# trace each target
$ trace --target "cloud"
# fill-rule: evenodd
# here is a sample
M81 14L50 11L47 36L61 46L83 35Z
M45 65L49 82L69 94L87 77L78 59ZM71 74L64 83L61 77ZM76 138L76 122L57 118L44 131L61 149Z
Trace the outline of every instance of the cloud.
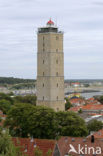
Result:
M59 29L64 31L64 39L65 73L65 78L103 78L103 73L101 72L103 69L103 50L102 52L103 46L103 13L102 4L102 0L67 0L54 0L50 1L46 0L9 0L7 1L1 0L0 5L0 65L0 76L11 76L29 78L36 78L37 50L37 28L45 25L50 16L54 21L58 25Z

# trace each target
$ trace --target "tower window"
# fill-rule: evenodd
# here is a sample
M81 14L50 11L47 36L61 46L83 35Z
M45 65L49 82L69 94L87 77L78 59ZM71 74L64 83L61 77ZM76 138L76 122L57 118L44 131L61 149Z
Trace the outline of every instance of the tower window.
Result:
M43 75L44 77L44 73L43 71Z
M58 101L58 97L57 95L57 99Z
M58 60L56 60L56 64L58 64Z
M58 38L60 37L56 36L56 40L60 39Z
M43 95L43 99L44 101L44 97Z
M58 88L58 84L57 82L57 86Z
M59 111L59 108L57 108L57 111Z
M44 61L43 59L43 63L44 65Z
M44 84L43 82L43 86L44 88Z
M56 49L56 52L58 52L58 49Z
M56 72L56 76L58 76L58 72Z

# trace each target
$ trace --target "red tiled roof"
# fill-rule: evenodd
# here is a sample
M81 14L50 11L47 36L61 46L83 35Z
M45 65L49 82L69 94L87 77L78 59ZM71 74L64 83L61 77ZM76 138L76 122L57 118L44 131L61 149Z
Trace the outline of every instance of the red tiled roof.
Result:
M81 109L86 110L103 110L103 105L99 104L97 105L89 104L81 107L83 108Z
M94 143L91 142L91 138L85 138L77 137L79 138L71 137L61 137L58 142L58 146L61 154L61 156L65 156L66 152L67 154L71 148L70 149L70 144L74 146L73 147L78 151L78 145L79 143L81 147L85 147L86 144L88 147L92 147L96 148L97 147L101 147L102 151L102 153L97 156L103 156L103 141L98 139L95 139ZM69 153L73 155L71 156L79 156L81 155L71 152L73 153ZM89 155L89 156L93 156L93 153L92 153L90 154ZM85 156L88 156L88 154L85 154Z
M80 108L83 110L92 110L90 111L95 110L103 110L103 105L101 104L92 105L94 104L88 104L86 105L79 106L73 107L72 107L67 111L72 111L77 112L81 109Z
M79 103L80 104L85 103L85 100L84 100L80 98L76 98L74 99L70 99L70 103L73 104Z
M93 133L94 137L99 139L103 139L103 129L102 129L98 131ZM89 135L89 137L90 137L90 136Z
M20 147L22 152L26 154L28 156L35 156L34 153L35 149L34 145L39 148L39 149L43 151L43 156L45 156L45 155L48 151L49 150L53 151L52 152L51 156L53 155L53 153L55 146L56 142L54 140L40 139L32 139L32 142L30 138L12 138L13 142L14 142L15 146L19 146ZM25 152L25 149L27 149L27 152Z
M92 98L87 99L88 101L92 101L96 100L92 97Z
M67 111L71 111L78 112L80 110L81 106L75 106L77 107L72 107Z

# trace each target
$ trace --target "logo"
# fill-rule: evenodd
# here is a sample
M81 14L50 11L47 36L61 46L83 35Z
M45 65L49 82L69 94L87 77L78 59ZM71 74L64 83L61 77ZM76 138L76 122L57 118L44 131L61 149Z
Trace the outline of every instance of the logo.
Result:
M79 143L77 149L75 149L75 148L72 144L68 145L70 146L70 150L69 150L68 154L72 153L81 154L85 154L89 155L90 154L94 154L92 155L97 154L95 155L101 154L102 150L101 147L94 147L96 148L92 147L88 147L87 145L83 146L82 147Z

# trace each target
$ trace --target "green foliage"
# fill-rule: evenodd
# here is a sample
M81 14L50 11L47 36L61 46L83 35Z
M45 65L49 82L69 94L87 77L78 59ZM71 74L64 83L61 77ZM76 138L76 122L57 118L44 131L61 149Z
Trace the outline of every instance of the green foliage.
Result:
M89 122L87 126L87 127L90 133L92 131L97 131L103 128L103 123L100 121L94 120L90 122Z
M36 138L55 138L55 135L57 127L57 123L55 118L56 118L55 112L51 109L47 107L39 107L26 104L18 104L14 106L13 106L9 112L5 124L7 127L8 125L10 129L10 133L14 136L18 136L27 137L29 133L32 137L33 136Z
M37 147L36 146L34 153L35 156L42 156L43 153L42 150L41 150Z
M101 96L97 99L103 104L103 96Z
M21 96L11 97L12 93L8 94L0 93L0 108L3 112L3 113L7 114L7 112L11 109L12 105L15 105L17 103L26 103L34 105L36 105L36 95L31 95Z
M88 133L87 128L83 119L82 119L76 114L72 112L53 112L55 111L50 108L41 106L34 106L29 104L25 104L19 103L21 104L17 104L12 107L8 114L8 116L5 122L5 126L9 126L10 132L11 135L13 136L28 137L28 133L29 134L35 138L42 138L53 139L59 136L86 136Z
M50 148L46 154L46 156L51 156L52 152L52 150Z
M25 83L35 82L35 80L31 79L23 79L10 77L0 77L0 84L12 84Z
M0 132L0 156L22 156L22 155L19 148L15 147L9 134L7 133L9 132L4 133Z
M57 116L59 127L59 132L61 136L72 136L76 137L81 136L85 136L89 133L88 132L87 128L83 119L79 117L76 113L72 112L57 112Z
M8 101L12 104L14 104L13 98L11 98L9 94L0 93L0 100L3 100L4 99Z
M11 107L11 105L10 101L3 99L4 100L0 100L0 110L2 110L5 115L10 109Z
M34 151L34 155L37 156L42 156L43 155L43 151L38 148L40 147L36 147ZM45 155L46 156L51 156L52 152L52 150L50 148Z
M82 109L80 108L78 112L78 113L82 113Z
M67 110L72 107L72 104L70 103L68 98L65 98L66 101L65 106L65 110Z
M24 96L16 96L14 99L16 103L28 103L34 105L36 105L36 99L37 99L36 95L28 95Z
M31 83L22 83L13 85L10 89L18 89L16 90L21 89L28 89L35 88L35 83L33 82Z

